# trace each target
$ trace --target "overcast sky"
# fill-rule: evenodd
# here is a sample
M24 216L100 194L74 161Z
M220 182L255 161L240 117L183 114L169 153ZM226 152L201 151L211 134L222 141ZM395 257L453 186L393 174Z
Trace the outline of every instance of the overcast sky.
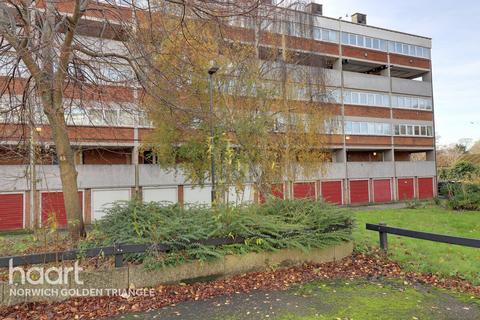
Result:
M369 25L411 33L433 38L433 46L432 50L435 112L437 134L440 138L440 144L447 144L455 142L462 138L480 139L480 0L461 0L457 1L449 0L404 0L400 1L384 0L316 0L315 2L322 3L324 15L336 18L357 12L367 13L367 21Z

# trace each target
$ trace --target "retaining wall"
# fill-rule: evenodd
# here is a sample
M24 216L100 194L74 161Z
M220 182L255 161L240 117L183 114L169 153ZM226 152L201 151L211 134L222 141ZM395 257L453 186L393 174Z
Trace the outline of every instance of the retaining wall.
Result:
M322 263L340 260L350 255L353 250L353 242L349 242L330 247L321 249L314 249L307 252L295 249L286 249L273 252L251 253L240 255L228 255L220 259L210 262L204 262L196 261L177 266L167 267L151 271L147 271L141 264L108 270L96 271L85 271L80 274L80 280L85 282L81 285L76 284L73 277L73 273L69 274L68 285L40 285L0 283L0 306L5 306L23 303L42 301L51 302L64 300L73 297L68 294L64 295L44 296L12 296L13 290L26 289L52 289L56 290L67 289L79 290L86 289L123 289L155 287L161 284L173 283L185 281L196 281L207 278L214 279L254 271L264 270L272 266L285 267L307 262Z

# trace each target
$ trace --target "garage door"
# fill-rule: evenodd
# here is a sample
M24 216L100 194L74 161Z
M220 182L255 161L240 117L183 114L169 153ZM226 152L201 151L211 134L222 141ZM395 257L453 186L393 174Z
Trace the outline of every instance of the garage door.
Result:
M126 201L130 200L130 189L113 189L109 190L101 189L96 190L92 190L92 220L95 220L99 219L105 215L105 211L113 206L114 202L119 201Z
M24 199L22 194L0 194L0 231L22 229L23 227Z
M374 202L388 202L392 201L391 184L390 179L378 179L380 180L375 180L374 179L373 184Z
M315 186L315 182L304 182L300 183L294 183L293 186L293 195L295 199L310 199L315 200L316 198Z
M402 179L398 179L398 199L401 200L410 200L414 198L414 179L412 178L400 178Z
M418 178L419 196L420 199L432 199L433 197L433 178Z
M46 192L41 194L41 214L42 224L45 225L54 219L59 227L67 227L66 209L65 211L63 192ZM83 193L79 191L78 195L80 200L82 211L83 213Z
M340 181L324 181L322 182L321 183L321 190L322 198L327 202L337 204L341 204L343 203L342 198L342 182Z
M353 204L365 204L369 202L369 181L367 180L355 180L349 182L350 186L350 203Z
M248 184L243 187L243 190L234 186L229 187L228 198L228 202L236 205L243 204L251 203L254 201L253 190L253 186L250 184Z
M271 187L271 194L272 196L277 198L284 199L284 184L282 184L278 183L280 184L273 184ZM266 198L263 194L260 194L260 202L263 203L265 202Z
M199 205L210 205L211 203L211 188L210 186L206 186L202 187L198 186L192 187L194 186L185 186L184 189L184 202L187 206L188 204Z
M143 188L143 201L146 202L166 202L177 203L178 201L178 189L175 187L170 187L168 188Z

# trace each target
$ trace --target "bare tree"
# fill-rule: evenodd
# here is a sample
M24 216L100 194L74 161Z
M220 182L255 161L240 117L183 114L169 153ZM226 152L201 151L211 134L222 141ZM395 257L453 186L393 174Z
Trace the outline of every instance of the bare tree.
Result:
M145 0L131 3L126 0L91 1L87 0L46 0L42 1L28 0L3 0L0 4L0 68L2 73L1 96L9 101L2 104L2 111L4 140L26 141L34 135L36 126L40 124L48 125L58 161L70 237L75 240L85 235L78 190L74 154L69 136L69 125L75 125L75 115L82 113L93 124L95 113L91 103L105 103L107 109L112 97L102 98L102 88L108 86L151 87L155 85L150 75L143 70L150 65L151 54L143 48L139 48L135 40L141 27L143 34L151 35L151 21L166 13L181 25L187 14L198 19L211 19L248 12L257 5L257 1L162 1L151 1ZM106 40L117 40L119 45L110 47L102 42ZM9 150L14 153L19 150L20 143ZM169 101L167 97L158 95L158 99ZM149 68L149 73L162 71ZM155 54L161 53L161 48L156 48ZM128 105L128 111L135 109Z
M223 196L231 186L242 187L246 181L251 181L264 194L271 193L271 185L285 180L290 183L301 177L319 171L330 155L325 151L327 131L337 128L330 120L329 102L335 102L335 91L328 87L323 68L326 64L321 58L315 60L316 65L287 46L288 35L310 37L312 29L308 14L279 7L264 6L234 19L220 19L220 26L202 21L188 21L181 30L167 20L156 21L160 26L151 29L156 30L156 43L146 43L147 47L162 46L165 54L157 57L154 67L164 71L157 81L156 88L147 93L160 95L169 89L172 101L182 105L182 109L172 109L169 104L147 95L146 103L156 127L150 142L162 166L166 168L179 168L193 184L202 184L211 181L212 171L218 177L216 200L221 201ZM215 86L214 108L210 111L209 84L207 73L212 63L220 67L215 76ZM290 15L298 14L297 21ZM180 84L172 87L171 82Z

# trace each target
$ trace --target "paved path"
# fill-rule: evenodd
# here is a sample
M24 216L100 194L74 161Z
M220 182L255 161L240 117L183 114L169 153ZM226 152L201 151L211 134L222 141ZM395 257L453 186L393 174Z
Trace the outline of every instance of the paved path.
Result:
M357 320L404 319L413 320L417 319L448 320L460 319L465 320L480 320L480 302L470 297L419 285L413 287L397 281L357 281L350 283L343 281L317 282L293 288L286 291L276 291L272 292L258 291L248 294L242 294L220 297L204 301L191 301L145 313L130 314L112 318L129 320L133 319L192 320L232 320L255 319L306 320L315 319L353 319Z

